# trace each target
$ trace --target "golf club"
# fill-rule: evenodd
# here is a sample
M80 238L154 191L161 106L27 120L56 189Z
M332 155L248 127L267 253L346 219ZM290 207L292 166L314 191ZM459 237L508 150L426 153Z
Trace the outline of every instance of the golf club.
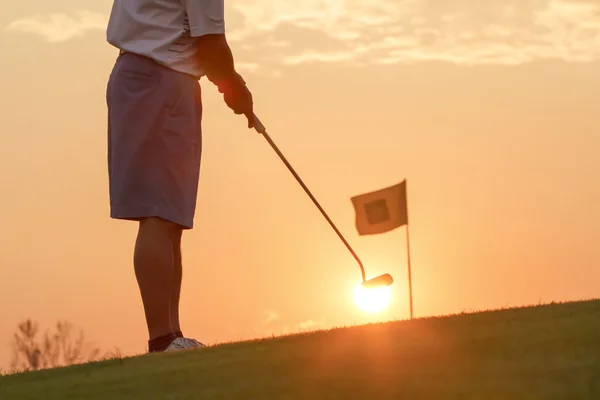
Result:
M372 288L385 286L389 286L393 283L393 279L391 275L387 273L367 280L364 267L362 262L350 245L330 218L293 168L268 134L265 127L255 114L254 117L254 127L256 131L264 137L302 187L307 194L333 229L352 255L360 267L362 278L362 286L366 288Z

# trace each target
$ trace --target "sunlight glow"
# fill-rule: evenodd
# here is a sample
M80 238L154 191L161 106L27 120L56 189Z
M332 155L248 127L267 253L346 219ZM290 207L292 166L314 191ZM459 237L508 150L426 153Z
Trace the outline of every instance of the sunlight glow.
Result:
M385 309L389 306L391 298L391 291L389 286L374 288L364 288L360 283L355 287L354 294L354 299L359 308L366 312L372 313L379 312Z

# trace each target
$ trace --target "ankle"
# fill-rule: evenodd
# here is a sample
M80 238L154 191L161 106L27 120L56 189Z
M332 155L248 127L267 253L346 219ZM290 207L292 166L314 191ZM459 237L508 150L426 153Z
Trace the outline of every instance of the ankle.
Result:
M169 334L152 339L148 341L149 352L161 352L165 350L178 336L174 333L169 333Z

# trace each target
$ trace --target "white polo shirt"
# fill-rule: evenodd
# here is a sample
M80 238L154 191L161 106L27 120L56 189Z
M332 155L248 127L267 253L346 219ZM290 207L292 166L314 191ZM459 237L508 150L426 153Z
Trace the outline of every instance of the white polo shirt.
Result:
M114 0L106 32L108 43L121 50L134 53L151 58L157 62L171 69L189 74L199 79L205 72L201 66L197 56L196 37L208 34L225 34L224 11L224 0Z

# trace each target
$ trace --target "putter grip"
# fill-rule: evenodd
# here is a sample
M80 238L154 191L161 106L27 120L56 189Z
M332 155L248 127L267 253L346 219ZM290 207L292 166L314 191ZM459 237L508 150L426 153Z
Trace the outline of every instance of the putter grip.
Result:
M255 113L254 115L254 127L257 132L261 134L262 134L266 133L266 129L265 127L256 115Z

